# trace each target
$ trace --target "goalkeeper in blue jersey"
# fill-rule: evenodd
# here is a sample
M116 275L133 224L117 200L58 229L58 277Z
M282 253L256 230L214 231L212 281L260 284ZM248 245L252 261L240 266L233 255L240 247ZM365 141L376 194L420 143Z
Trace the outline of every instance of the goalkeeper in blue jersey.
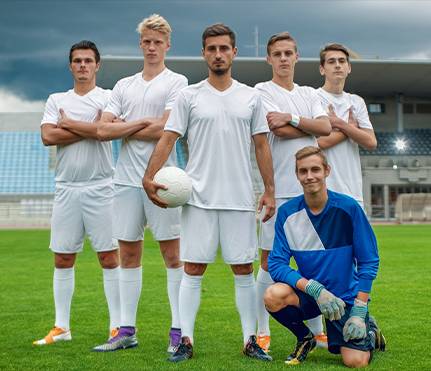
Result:
M385 340L374 320L368 313L368 304L372 283L378 271L379 259L375 235L362 209L356 201L351 197L328 190L326 184L330 169L325 156L319 148L311 146L302 149L296 153L296 175L305 193L280 206L276 222L273 249L269 256L268 263L269 272L275 284L269 287L265 294L265 304L271 315L297 337L296 349L286 359L287 364L297 364L303 361L316 344L313 334L303 321L315 317L321 313L325 316L328 339L328 348L331 353L341 353L343 362L347 367L363 367L369 364L373 350L385 350ZM298 269L291 268L289 264L291 256L295 259Z

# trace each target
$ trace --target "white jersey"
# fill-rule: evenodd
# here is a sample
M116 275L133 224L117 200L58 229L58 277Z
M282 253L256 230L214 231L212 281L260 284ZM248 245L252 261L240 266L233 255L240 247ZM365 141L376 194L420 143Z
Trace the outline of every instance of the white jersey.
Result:
M232 84L226 91L219 91L205 80L181 90L164 130L178 132L182 137L187 133L187 137L189 149L189 159L186 170L193 182L193 191L189 204L197 207L209 209L240 210L254 211L255 203L252 182L252 172L250 156L250 148L253 135L269 132L265 117L261 98L256 90L232 79Z
M149 118L162 117L166 110L171 110L178 93L183 88L187 85L187 77L173 72L166 68L161 73L148 82L144 80L141 72L131 76L119 80L113 89L111 98L105 111L109 112L125 121L135 121L146 117ZM130 139L123 139L113 183L143 188L141 181L147 167L149 159L157 143L157 140L149 141ZM175 166L176 158L175 151L172 152L166 165Z
M349 138L340 143L324 151L326 153L328 161L331 167L331 171L327 181L328 188L337 192L346 194L361 202L363 201L362 180L361 168L358 144ZM318 88L317 92L321 100L323 106L327 111L329 105L333 105L336 116L347 122L349 114L349 109L351 108L360 128L369 129L373 129L364 100L360 97L356 95L344 92L337 95L326 92L323 88Z
M323 109L315 89L305 86L299 86L295 83L293 90L290 91L271 81L266 82L259 83L255 86L261 93L266 113L271 112L279 112L288 113L311 119L327 115ZM318 146L317 141L315 137L310 135L293 139L281 138L275 135L271 132L269 136L269 141L271 148L274 169L275 195L276 198L289 198L297 196L303 193L302 188L296 177L295 170L295 153L299 150L306 146Z
M55 171L55 178L56 182L69 183L84 182L83 183L96 181L112 177L113 171L111 142L101 142L97 140L87 138L78 142L67 145L57 145L57 159ZM66 115L72 119L87 122L92 125L98 114L99 110L104 111L109 99L111 91L96 87L83 96L77 95L73 89L66 92L51 94L46 103L41 125L46 124L57 124L61 117L59 110L63 109Z

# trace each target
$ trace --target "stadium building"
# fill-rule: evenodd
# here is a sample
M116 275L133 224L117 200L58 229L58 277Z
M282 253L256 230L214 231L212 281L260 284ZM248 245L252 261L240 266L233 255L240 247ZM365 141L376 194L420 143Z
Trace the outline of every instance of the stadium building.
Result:
M378 141L378 148L373 152L361 151L365 208L372 220L389 221L397 219L403 221L431 221L431 88L431 63L427 61L360 59L352 61L352 75L347 79L346 91L360 95L365 99ZM55 147L44 147L40 139L39 127L42 112L34 113L0 113L0 227L27 226L48 226L51 211L54 186ZM105 88L112 88L117 80L137 72L142 68L142 57L127 57L105 56L98 77L98 85ZM233 67L233 78L252 86L259 82L271 79L271 70L263 58L245 58L237 57ZM169 57L166 62L169 68L187 76L191 84L206 78L207 68L201 57ZM319 63L318 58L302 58L295 67L295 83L318 87L324 82L318 71ZM118 157L120 141L113 141L114 158ZM184 165L184 153L177 147L180 165Z

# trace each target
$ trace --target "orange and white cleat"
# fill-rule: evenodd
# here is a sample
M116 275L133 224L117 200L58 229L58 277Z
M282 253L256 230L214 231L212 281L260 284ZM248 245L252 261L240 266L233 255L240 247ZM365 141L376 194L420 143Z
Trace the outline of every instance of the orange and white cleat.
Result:
M54 327L48 334L48 335L41 339L33 342L33 345L47 345L52 344L56 342L63 341L68 341L72 340L71 334L70 330L65 330L59 327Z
M269 349L270 345L271 337L268 335L259 335L257 338L256 342L267 354L270 350Z
M327 336L326 334L322 332L322 333L315 335L314 338L316 341L316 347L319 348L323 348L327 349L328 347L328 341Z

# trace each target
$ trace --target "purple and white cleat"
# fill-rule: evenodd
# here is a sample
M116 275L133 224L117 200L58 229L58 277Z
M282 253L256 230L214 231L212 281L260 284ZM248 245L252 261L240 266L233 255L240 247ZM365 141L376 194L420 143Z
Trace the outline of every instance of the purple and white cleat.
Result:
M167 351L167 353L171 354L171 355L175 353L181 341L181 329L175 328L171 328L169 334L169 343Z
M136 347L138 343L136 336L136 331L134 327L120 327L118 334L110 339L104 344L94 347L92 351L101 352L107 352Z

